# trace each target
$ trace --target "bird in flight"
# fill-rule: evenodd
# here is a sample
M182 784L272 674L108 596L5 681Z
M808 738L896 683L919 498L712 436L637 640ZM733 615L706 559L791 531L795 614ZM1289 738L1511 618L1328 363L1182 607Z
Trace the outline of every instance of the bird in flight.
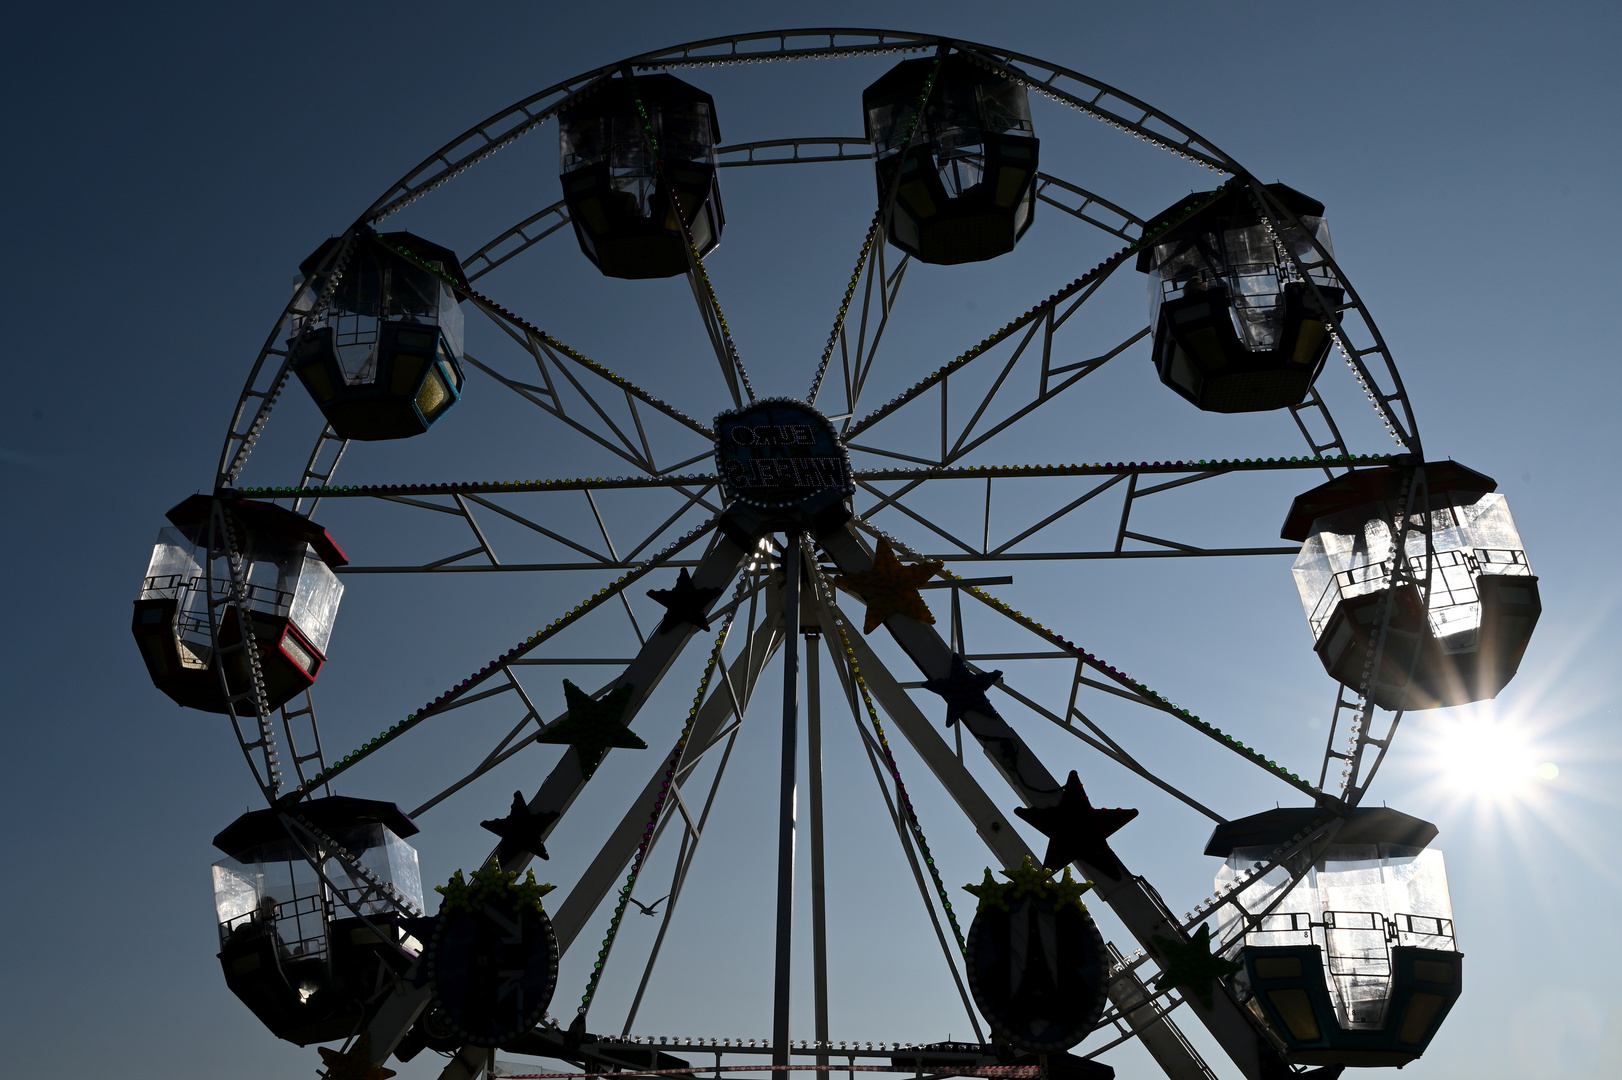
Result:
M650 904L644 904L634 899L634 897L628 897L631 903L637 906L643 914L651 917L656 916L661 913L657 909L658 905L668 898L669 894L654 901Z

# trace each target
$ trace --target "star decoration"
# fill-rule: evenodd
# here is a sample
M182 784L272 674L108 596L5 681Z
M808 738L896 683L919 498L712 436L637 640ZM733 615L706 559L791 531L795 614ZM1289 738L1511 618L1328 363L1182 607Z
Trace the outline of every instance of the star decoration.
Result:
M1058 805L1045 808L1016 808L1014 812L1050 839L1043 864L1054 869L1078 860L1098 869L1114 880L1121 880L1126 870L1105 840L1139 814L1136 809L1093 808L1076 773L1071 771Z
M482 868L474 872L470 880L464 879L462 870L458 869L444 886L434 886L435 891L442 895L441 914L462 910L472 912L488 898L509 897L515 906L531 905L537 910L544 910L540 899L556 888L553 884L537 884L533 870L526 871L524 882L517 882L517 871L504 871L493 856Z
M688 569L683 567L674 586L666 590L648 590L647 595L665 607L666 612L658 627L660 632L667 632L687 622L707 632L711 629L706 613L709 607L725 589L719 587L709 588L699 588L693 585Z
M989 907L996 907L1007 912L1008 907L1003 893L1007 887L995 881L989 866L984 871L984 879L980 885L966 885L962 888L978 898L977 912L982 911Z
M1055 909L1071 904L1084 914L1086 909L1079 898L1093 886L1089 881L1076 881L1067 865L1062 880L1052 880L1053 870L1035 866L1030 856L1025 855L1020 868L1012 871L1004 870L999 872L1010 880L1008 884L995 882L989 867L981 884L964 886L965 890L979 898L978 912L992 906L1006 912L1009 908L1008 901L1029 895L1055 899Z
M928 680L922 686L943 698L947 706L946 723L949 727L961 719L966 711L975 711L994 718L1001 718L987 698L986 691L1002 677L1002 671L972 672L960 655L953 653L950 672L947 677Z
M590 779L610 747L646 749L647 744L623 725L621 719L629 703L633 690L629 683L618 686L597 701L565 679L563 683L568 709L566 717L545 729L536 741L542 743L566 744L572 746L577 754L584 780Z
M520 792L515 791L510 813L504 818L481 821L480 826L501 838L497 853L498 860L504 864L521 852L528 852L544 860L550 858L543 841L545 830L561 816L556 811L531 812Z
M370 1033L362 1033L348 1053L341 1053L326 1047L319 1047L318 1051L325 1067L327 1080L385 1080L396 1075L395 1071L370 1062Z
M890 614L903 614L929 625L936 621L917 589L940 569L939 562L925 562L904 566L895 555L887 540L880 540L875 552L872 570L843 575L836 579L837 585L860 596L866 605L863 632L870 635Z
M550 883L541 884L536 881L533 870L527 870L523 881L510 882L510 890L517 906L530 906L539 911L544 912L542 898L557 887Z
M1202 925L1186 945L1155 934L1153 941L1165 958L1162 973L1154 979L1157 990L1169 985L1193 993L1208 1010L1213 1007L1212 983L1218 978L1241 971L1243 965L1212 954L1210 948L1210 933L1208 925Z

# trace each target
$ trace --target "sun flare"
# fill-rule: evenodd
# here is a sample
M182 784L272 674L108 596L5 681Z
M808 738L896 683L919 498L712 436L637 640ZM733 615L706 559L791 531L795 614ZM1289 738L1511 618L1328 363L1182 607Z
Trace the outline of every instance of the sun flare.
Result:
M1559 765L1547 759L1546 748L1540 747L1533 731L1523 724L1510 719L1476 714L1459 716L1437 716L1424 726L1422 737L1434 774L1453 796L1488 802L1518 803L1533 797L1538 787L1559 777Z

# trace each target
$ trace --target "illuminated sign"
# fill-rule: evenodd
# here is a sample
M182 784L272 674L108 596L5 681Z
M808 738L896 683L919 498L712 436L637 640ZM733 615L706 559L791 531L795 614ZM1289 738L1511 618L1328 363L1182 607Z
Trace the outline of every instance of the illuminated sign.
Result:
M823 492L836 491L843 497L854 493L848 458L830 421L814 408L795 399L764 399L716 417L716 468L729 495L755 508L771 510L800 507Z

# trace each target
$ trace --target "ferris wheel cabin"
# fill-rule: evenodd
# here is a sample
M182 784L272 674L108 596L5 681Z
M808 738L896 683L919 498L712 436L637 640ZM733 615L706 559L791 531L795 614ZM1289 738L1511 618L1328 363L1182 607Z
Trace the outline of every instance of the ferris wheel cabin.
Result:
M1204 411L1227 413L1272 410L1302 403L1322 368L1332 342L1326 322L1345 295L1339 281L1322 259L1332 251L1322 204L1280 183L1264 186L1268 199L1295 217L1299 227L1269 207L1279 227L1277 243L1256 192L1236 179L1193 216L1166 231L1138 253L1137 269L1149 277L1150 324L1154 332L1153 356L1160 380ZM1152 224L1177 219L1186 207L1218 193L1191 196L1149 220Z
M359 1028L378 999L379 981L405 972L422 947L407 931L406 920L423 912L423 898L416 850L404 840L419 830L395 804L330 795L294 805L284 813L273 808L244 814L214 838L214 845L228 856L212 865L222 967L228 986L276 1036L301 1045L347 1038Z
M1450 461L1428 463L1420 470L1399 466L1354 471L1296 497L1281 536L1305 542L1292 570L1320 659L1331 676L1355 691L1367 680L1369 697L1385 709L1427 709L1493 698L1515 674L1542 609L1537 584L1506 502L1492 479ZM1392 524L1401 522L1413 487L1423 482L1429 498L1415 498L1399 556ZM1380 624L1388 625L1378 668L1370 667Z
M581 250L606 276L632 279L672 277L689 270L688 234L700 259L718 246L724 224L714 153L720 137L713 97L670 74L656 73L607 79L560 113L560 177L565 201Z
M881 208L895 183L894 206L888 222L888 242L926 263L952 264L987 260L1011 251L1033 222L1039 142L1035 136L1024 84L979 66L965 55L954 53L942 58L921 119L917 109L937 60L930 58L902 61L862 93L867 136L874 146L876 178Z
M189 497L167 513L172 526L161 530L135 605L132 628L153 683L180 705L215 713L228 713L234 700L238 711L253 713L251 674L239 611L245 612L269 710L277 707L312 685L324 661L343 586L332 570L348 561L326 530L285 508L250 500L216 500L201 494ZM235 548L243 592L238 602L231 602L234 593L230 552ZM216 658L224 671L226 688L222 689Z
M294 370L339 438L369 441L405 438L424 433L458 401L462 388L463 321L454 282L466 281L455 253L404 231L381 235L362 229L348 237L330 238L299 266L308 283L289 344Z
M1461 991L1462 954L1458 951L1442 853L1428 846L1437 833L1434 824L1382 807L1355 809L1325 845L1314 845L1257 877L1283 847L1329 820L1327 813L1310 808L1280 808L1217 826L1204 853L1226 859L1215 878L1218 892L1239 890L1241 903L1250 911L1271 910L1250 930L1242 931L1233 905L1222 905L1217 916L1217 938L1232 942L1226 957L1245 965L1232 979L1240 1000L1294 1065L1401 1066L1421 1056Z

